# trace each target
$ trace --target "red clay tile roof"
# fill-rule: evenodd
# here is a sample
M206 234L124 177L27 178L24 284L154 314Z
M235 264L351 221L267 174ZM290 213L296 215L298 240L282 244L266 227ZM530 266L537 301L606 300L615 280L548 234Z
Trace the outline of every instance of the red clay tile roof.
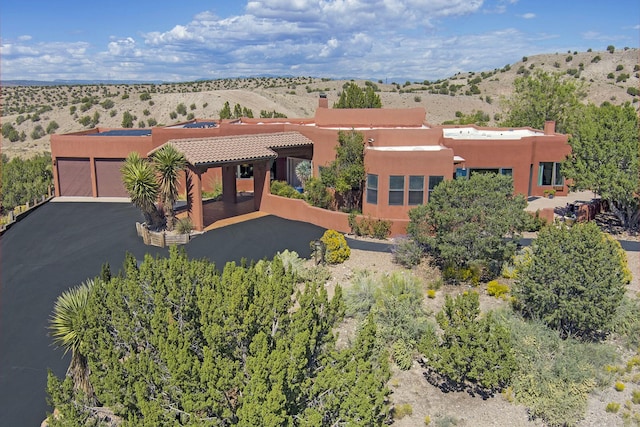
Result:
M229 162L236 162L272 158L277 158L277 153L271 149L291 147L309 146L314 145L312 141L298 132L292 131L275 133L198 138L173 139L164 143L173 145L176 149L184 154L188 162L193 165L219 164ZM152 151L156 151L159 147Z

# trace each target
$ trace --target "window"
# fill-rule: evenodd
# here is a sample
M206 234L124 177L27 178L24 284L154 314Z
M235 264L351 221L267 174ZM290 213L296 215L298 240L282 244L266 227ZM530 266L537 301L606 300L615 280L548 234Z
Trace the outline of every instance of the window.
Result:
M366 182L366 202L370 204L377 204L378 194L378 175L368 174Z
M435 187L444 180L444 176L429 176L429 185L428 189L429 197Z
M390 176L389 183L389 205L404 205L404 176Z
M423 204L424 200L424 176L410 176L409 181L408 204L411 205L418 205Z
M538 186L564 186L564 180L560 172L561 163L557 162L539 162Z
M242 165L238 165L236 174L237 178L252 178L253 176L253 164L240 164Z
M500 170L500 174L507 176L511 176L513 175L513 171L512 168L501 168Z

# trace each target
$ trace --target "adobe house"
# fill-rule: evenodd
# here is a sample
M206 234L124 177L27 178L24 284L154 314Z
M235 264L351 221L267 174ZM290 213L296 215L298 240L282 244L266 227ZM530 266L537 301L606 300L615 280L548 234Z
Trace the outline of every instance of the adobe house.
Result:
M430 192L442 180L467 178L475 173L493 172L513 176L515 192L528 196L543 196L545 190L555 189L557 195L566 195L568 189L558 166L571 151L565 135L555 133L555 122L547 122L543 130L524 128L513 129L450 125L428 125L425 108L397 109L330 109L326 97L321 95L314 118L211 120L197 120L169 126L146 129L111 129L97 128L80 132L50 136L56 196L127 197L120 176L120 168L129 153L134 150L144 157L165 144L172 144L187 157L188 167L182 182L182 191L187 193L189 216L197 230L205 229L202 193L222 185L224 203L236 204L238 191L253 193L253 209L292 219L301 220L342 231L349 231L346 214L326 211L311 207L299 200L285 199L268 193L271 180L283 180L295 186L300 185L294 172L297 164L305 160L312 161L314 177L319 175L319 168L334 161L339 130L355 130L364 134L366 181L362 215L393 221L392 234L403 234L408 222L408 211L415 206L428 202Z

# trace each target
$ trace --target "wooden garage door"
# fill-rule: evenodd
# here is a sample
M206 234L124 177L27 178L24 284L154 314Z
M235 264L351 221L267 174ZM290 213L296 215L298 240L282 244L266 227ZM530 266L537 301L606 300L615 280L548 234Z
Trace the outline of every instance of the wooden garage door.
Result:
M96 159L95 161L98 197L127 197L128 195L122 182L120 170L124 162L124 159Z
M88 158L86 159L78 158L80 159L57 159L57 165L61 196L79 196L92 197L92 192L90 162Z

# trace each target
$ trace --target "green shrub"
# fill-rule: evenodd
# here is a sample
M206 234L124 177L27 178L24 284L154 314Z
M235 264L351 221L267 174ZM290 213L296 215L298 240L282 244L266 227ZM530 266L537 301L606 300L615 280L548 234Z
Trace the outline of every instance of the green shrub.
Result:
M479 284L481 275L481 268L477 264L467 267L462 267L452 264L448 264L443 268L442 277L445 282L452 284L456 284L469 283L476 287Z
M310 205L324 209L329 209L333 203L333 196L319 178L310 178L305 185L305 191L304 198Z
M631 95L632 96L637 96L640 92L637 87L628 87L627 90L627 94Z
M490 393L500 390L508 384L517 365L512 346L508 327L495 316L491 311L480 317L479 296L476 292L465 292L453 298L446 295L444 307L435 317L442 331L441 337L432 333L425 334L419 344L420 351L426 356L430 368L442 377L441 383L458 391L468 388L479 388Z
M487 285L487 293L491 296L495 296L493 297L499 298L509 293L510 289L508 285L501 283L496 280L491 280Z
M640 390L635 390L633 391L632 392L632 403L638 405L636 404L640 404Z
M151 99L151 95L147 92L142 92L139 97L141 101L146 101Z
M614 386L614 389L618 392L620 392L624 391L625 387L625 385L623 382L617 381Z
M270 190L271 194L283 197L291 198L296 199L303 199L303 195L294 188L288 184L284 181L278 181L274 180L271 184Z
M282 252L278 252L275 256L281 260L284 267L286 271L300 276L305 268L303 259L299 257L298 253L294 251L290 251L286 249Z
M351 282L351 286L346 289L344 294L346 314L351 317L365 317L370 312L376 301L376 290L378 286L378 279L368 271L357 271Z
M326 262L330 264L337 264L342 263L348 259L350 255L350 249L343 235L334 230L327 230L320 239L325 248L325 252L324 257Z
M598 63L601 59L602 58L598 55L596 55L593 59L592 57L591 63Z
M191 219L187 217L188 218L182 218L178 219L175 226L176 230L179 234L189 234L192 232L194 228Z
M411 405L409 404L397 404L393 409L393 418L396 419L401 419L408 415L412 415L413 414L413 410Z
M620 404L616 402L611 402L607 404L605 410L609 413L616 413L618 412L620 408Z
M436 296L436 290L434 289L428 289L427 292L427 297L430 299L434 299Z
M392 348L392 353L393 359L397 366L402 370L409 370L413 363L413 349L411 345L407 344L404 339L400 339L393 343Z
M419 264L423 255L423 249L415 240L408 238L397 238L392 248L393 260L394 262L407 268L411 268Z

